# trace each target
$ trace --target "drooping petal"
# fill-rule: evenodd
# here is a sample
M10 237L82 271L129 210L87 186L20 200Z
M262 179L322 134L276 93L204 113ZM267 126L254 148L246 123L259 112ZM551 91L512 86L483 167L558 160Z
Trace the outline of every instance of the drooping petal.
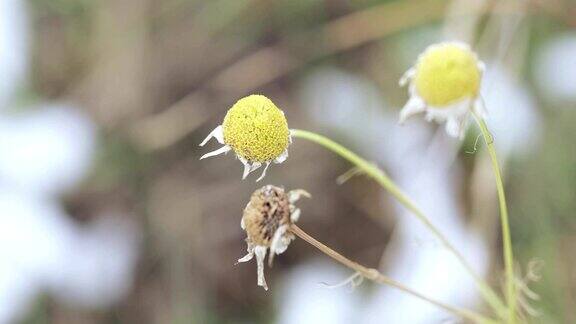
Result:
M297 208L291 213L290 217L291 221L292 222L294 223L298 221L301 214L301 210Z
M238 158L244 166L244 169L242 179L243 180L252 172L256 170L263 165L262 164L262 163L257 162L253 162L252 164L244 158L239 156L238 157Z
M238 260L239 263L246 262L252 260L253 256L254 258L254 253L252 252L247 253L244 257L243 257L239 259Z
M221 125L219 125L198 145L200 146L204 146L213 136L220 144L224 144L224 140L223 129Z
M243 164L244 168L242 178L243 180L247 177L250 172L252 166L251 165L247 160L239 156L237 156L240 162Z
M451 136L457 138L462 138L464 134L464 120L460 118L455 117L451 117L447 119L446 126L446 132Z
M200 157L200 160L210 157L215 156L222 154L225 154L231 150L231 147L227 145L224 146L216 150L203 155L203 156Z
M270 162L266 162L266 165L261 175L256 181L257 182L258 182L264 178L266 174L266 172L269 166L270 166Z
M257 246L254 248L254 252L256 256L257 266L257 284L262 287L266 290L268 290L264 275L264 260L266 256L267 248L263 246Z
M410 68L410 69L406 71L400 79L399 81L399 85L402 87L408 84L408 83L414 76L416 71L414 68Z
M271 268L273 260L275 254L281 254L287 249L288 245L284 243L283 237L285 236L288 229L288 225L281 225L275 232L272 239L270 247L268 263Z
M295 189L297 190L292 190L289 192L288 193L288 198L290 203L293 203L300 199L302 197L311 198L311 194L306 191L302 189Z
M399 120L400 124L404 123L408 118L414 115L422 112L426 110L426 106L422 99L416 96L412 96L408 101L401 111Z
M243 257L238 260L239 263L244 262L250 261L253 257L255 248L253 244L250 240L247 239L247 251L248 253ZM241 222L241 226L243 223L244 222Z
M249 173L250 173L258 169L262 166L262 163L258 162L253 162L250 168Z
M473 104L473 109L476 114L483 119L485 119L488 117L488 113L483 100L480 98L478 99L476 99Z
M276 158L274 159L274 163L279 164L284 162L288 157L288 150L285 150L283 153Z
M479 60L477 65L480 72L483 73L486 71L486 66L484 62L480 61Z
M286 251L289 245L294 238L295 238L293 234L292 233L287 231L280 239L280 241L277 246L276 249L276 254L280 254Z

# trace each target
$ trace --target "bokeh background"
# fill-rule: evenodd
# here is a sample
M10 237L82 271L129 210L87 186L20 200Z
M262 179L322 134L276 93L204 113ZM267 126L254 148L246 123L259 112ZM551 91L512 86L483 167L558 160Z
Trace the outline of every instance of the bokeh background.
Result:
M382 167L410 195L493 286L502 287L503 272L497 203L490 163L474 126L462 142L447 137L442 128L416 117L401 127L397 123L398 112L408 97L397 81L427 45L447 39L470 42L487 66L482 92L504 171L518 275L536 295L526 294L524 310L533 323L576 323L576 217L576 3L571 0L208 0L0 0L0 323L439 323L451 319L450 315L392 289L367 283L355 288L329 288L352 274L299 239L266 270L270 291L256 287L255 263L234 264L246 251L239 219L252 191L266 183L308 190L314 198L297 203L303 212L299 225L318 239L351 258L381 271L413 288L448 303L485 311L471 280L453 258L416 220L371 180L359 175L339 185L336 179L351 168L344 160L318 146L295 139L286 163L272 166L263 182L255 184L256 175L241 182L242 166L232 155L200 161L198 157L218 146L198 147L199 142L221 121L227 109L238 99L253 92L267 95L285 112L290 126L326 134Z

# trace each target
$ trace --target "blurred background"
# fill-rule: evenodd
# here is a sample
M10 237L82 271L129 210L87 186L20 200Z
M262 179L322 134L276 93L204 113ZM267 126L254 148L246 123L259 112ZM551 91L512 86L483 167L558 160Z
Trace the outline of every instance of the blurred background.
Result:
M502 287L503 269L496 194L490 164L476 128L470 127L463 142L446 137L443 128L415 117L403 126L397 124L399 110L407 99L407 91L398 87L398 80L428 45L445 39L469 42L487 65L482 91L503 168L510 207L513 242L519 277L534 293L524 292L523 310L533 323L576 323L576 217L576 3L571 0L208 0L28 0L0 0L0 323L438 323L453 320L451 315L392 289L367 282L358 287L329 288L353 274L299 239L266 270L270 291L257 287L255 263L235 264L246 248L239 220L252 191L267 183L308 190L314 198L297 203L302 210L299 225L310 234L351 258L381 271L425 294L454 305L488 312L470 279L455 260L418 222L374 182L359 175L340 185L335 180L351 168L345 161L320 147L295 139L286 163L272 166L263 182L255 183L256 175L241 182L242 165L232 155L200 161L198 157L218 146L197 147L201 140L222 121L227 109L238 99L253 92L268 95L286 114L290 127L313 130L333 138L385 169L494 287Z

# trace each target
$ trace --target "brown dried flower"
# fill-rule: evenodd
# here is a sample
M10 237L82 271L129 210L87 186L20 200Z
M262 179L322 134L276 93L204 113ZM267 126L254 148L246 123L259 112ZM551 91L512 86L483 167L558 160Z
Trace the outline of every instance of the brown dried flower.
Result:
M269 248L269 264L271 267L274 255L283 253L294 238L294 235L289 230L291 224L297 221L300 215L300 210L292 204L303 196L310 197L310 194L303 190L294 190L287 192L282 188L270 185L266 185L253 193L249 202L245 208L241 222L241 227L246 231L247 235L246 241L248 254L237 261L244 262L251 260L256 254L258 281L258 285L267 290L268 288L264 276L264 261L266 254Z

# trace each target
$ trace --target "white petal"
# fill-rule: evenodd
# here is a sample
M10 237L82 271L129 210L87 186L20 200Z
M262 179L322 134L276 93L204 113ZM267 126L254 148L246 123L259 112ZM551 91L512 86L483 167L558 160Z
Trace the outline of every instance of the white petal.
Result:
M418 97L414 96L412 96L405 105L402 109L400 113L400 117L399 121L401 124L405 122L411 116L424 111L426 107L424 102L423 101L423 100Z
M306 191L301 189L296 189L298 190L293 190L289 192L288 193L289 202L292 203L296 202L297 201L303 196L307 198L311 198L311 194Z
M286 251L293 237L291 234L287 233L288 229L288 225L281 225L276 231L272 240L270 248L269 264L271 266L274 253L278 255Z
M482 118L485 119L488 117L488 113L485 106L484 102L482 98L478 98L480 99L475 100L473 104L473 108L475 113Z
M244 168L242 179L244 180L248 175L250 172L251 166L249 162L245 159L241 157L238 156L238 158L242 164L243 164Z
M253 162L249 172L250 173L258 169L262 166L262 163L258 162Z
M280 246L282 237L284 236L287 230L287 225L282 225L276 230L272 239L270 247L268 263L270 267L271 267L273 263L273 259L275 254L279 254L286 250L287 247ZM282 252L277 252L278 250L283 248Z
M477 66L481 73L483 74L486 70L486 66L484 62L480 61L479 60Z
M264 275L264 261L266 254L266 252L267 248L263 246L257 246L254 248L254 252L256 256L257 266L257 274L258 280L257 282L258 286L262 286L265 290L268 290Z
M294 223L298 221L301 214L301 210L297 208L292 212L290 217L293 224Z
M216 150L203 155L203 156L200 157L200 160L210 157L222 154L226 154L227 152L231 150L231 147L227 145L224 146Z
M277 246L276 249L276 254L280 254L286 251L286 250L291 242L294 238L293 234L289 232L286 232L280 239L280 241Z
M201 142L200 146L204 146L213 136L220 144L224 144L224 142L223 129L221 125L219 125Z
M281 253L276 253L279 244L282 236L287 232L288 226L286 225L281 225L275 232L271 242L270 249L270 253L271 255L275 253L279 254Z
M288 150L286 149L283 153L274 160L274 163L279 164L285 161L288 157Z
M441 115L438 115L434 113L434 108L433 108L429 110L428 110L425 116L425 120L428 122L432 122L432 121L436 120L439 122L443 122L446 118Z
M239 259L238 258L238 262L240 262L240 263L249 261L253 258L254 254L255 253L251 252L247 254L243 257Z
M256 181L257 182L258 182L264 178L266 174L266 172L269 166L270 166L270 162L266 162L266 165L261 175Z
M451 117L447 119L446 126L446 132L451 136L457 138L462 138L464 134L464 120L462 119L457 118L453 117Z
M412 79L415 74L415 70L414 68L410 68L410 69L406 71L400 79L399 81L399 85L402 87L406 85Z
M255 162L251 164L250 163L250 162L243 158L239 156L238 157L238 158L244 166L244 169L242 179L243 180L252 172L256 170L263 165L261 164L263 163Z
M240 222L241 229L245 230L245 226L244 217L241 218L241 224Z

